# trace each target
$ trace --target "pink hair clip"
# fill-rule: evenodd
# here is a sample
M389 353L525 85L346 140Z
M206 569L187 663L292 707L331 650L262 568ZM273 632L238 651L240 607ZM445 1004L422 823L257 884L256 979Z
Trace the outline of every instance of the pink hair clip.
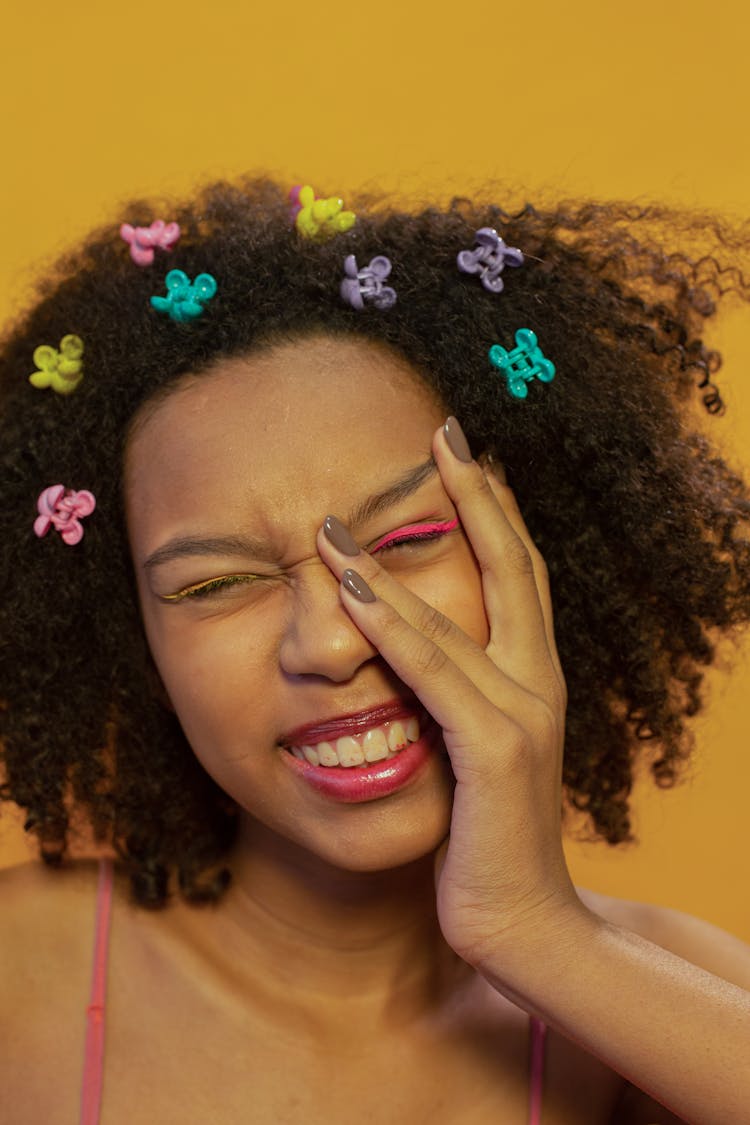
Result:
M121 225L120 234L123 239L130 244L130 250L131 256L136 263L141 266L153 264L156 247L166 251L180 238L180 228L178 223L174 222L166 223L162 220L155 220L149 227L135 227L126 223Z
M83 528L80 523L80 519L91 514L96 506L95 498L91 492L84 490L77 491L65 489L63 485L57 484L42 491L37 500L38 516L34 523L34 533L39 537L45 536L52 525L59 532L66 545L76 545L83 536Z

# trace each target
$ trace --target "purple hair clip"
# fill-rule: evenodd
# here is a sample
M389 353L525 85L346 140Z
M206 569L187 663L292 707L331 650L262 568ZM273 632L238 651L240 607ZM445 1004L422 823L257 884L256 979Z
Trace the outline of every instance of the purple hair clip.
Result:
M386 256L377 256L371 259L368 265L358 270L355 255L349 254L344 261L344 270L346 277L341 281L340 292L343 300L357 310L361 310L366 302L371 303L377 308L383 310L391 308L398 299L395 290L383 284L393 268L390 261Z
M84 490L77 491L67 490L59 483L42 491L37 500L38 516L34 523L34 533L39 537L45 536L52 525L67 545L75 545L82 539L84 531L80 523L80 519L91 514L96 506L95 498L91 492Z
M523 264L524 256L520 249L508 247L493 228L480 228L476 233L477 248L470 250L461 250L457 256L457 265L462 272L480 275L482 284L489 292L498 293L504 289L504 283L501 275L505 266L517 267Z
M166 251L180 238L180 228L178 223L174 222L166 223L162 220L156 220L147 227L135 227L126 223L120 227L120 235L130 246L131 257L138 265L143 266L153 264L156 247Z

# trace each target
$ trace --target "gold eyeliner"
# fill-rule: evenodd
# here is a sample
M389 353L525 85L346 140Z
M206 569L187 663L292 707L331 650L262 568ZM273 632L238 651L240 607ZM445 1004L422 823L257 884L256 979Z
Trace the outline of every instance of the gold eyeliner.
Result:
M160 599L171 602L178 602L200 590L208 590L222 586L236 584L246 579L251 581L258 576L247 574L234 575L229 574L195 583L173 594L160 595Z

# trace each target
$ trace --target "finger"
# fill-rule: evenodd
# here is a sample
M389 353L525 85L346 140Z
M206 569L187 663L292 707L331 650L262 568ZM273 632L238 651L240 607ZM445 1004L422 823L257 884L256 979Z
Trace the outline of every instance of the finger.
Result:
M401 617L420 633L439 647L475 682L487 689L491 686L489 678L496 670L484 649L451 620L386 571L374 556L360 549L344 524L334 516L328 515L318 533L317 546L320 555L340 582L346 568L355 568L378 597L390 604Z
M403 627L400 634L406 637L410 652L419 646L412 633L430 642L430 661L438 662L440 652L446 660L450 660L479 691L483 697L524 727L533 727L539 699L506 675L490 657L483 646L478 644L444 614L426 602L385 570L374 556L360 549L344 525L336 517L328 516L319 531L317 541L319 554L339 580L343 581L347 568L354 568L369 590L392 609L401 621L412 631L408 635ZM399 649L393 647L395 640L389 637L383 648L378 647L381 654L400 676L402 661ZM412 679L407 677L406 682L413 686ZM355 623L360 627L359 617L355 617Z
M497 746L478 747L477 731L493 730L493 739L497 737L498 709L466 672L460 668L446 651L404 619L392 604L379 597L359 573L351 568L344 568L341 581L342 602L359 629L382 655L399 679L412 689L432 717L440 726L451 750L471 749L475 769L478 749L492 750L496 761ZM516 734L521 726L506 714L506 732ZM364 553L359 558L368 558Z
M470 459L470 452L456 420L451 418L436 434L433 443L433 453L445 488L457 509L481 571L485 603L491 630L490 651L495 661L518 683L537 693L560 692L558 671L548 641L548 630L532 556L526 543L516 530L500 498L495 493L478 463Z
M555 640L553 611L548 570L544 558L536 546L527 528L512 489L508 486L503 467L495 462L483 462L480 457L480 463L493 493L505 512L510 523L527 548L532 564L544 620L548 647L560 679L563 682L563 673Z

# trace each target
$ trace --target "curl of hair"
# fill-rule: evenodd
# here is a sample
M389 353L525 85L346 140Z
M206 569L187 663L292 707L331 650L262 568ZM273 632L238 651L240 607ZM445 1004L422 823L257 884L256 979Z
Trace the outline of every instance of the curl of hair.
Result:
M646 753L658 785L672 784L692 746L685 720L700 711L703 670L713 661L717 639L750 617L750 503L743 481L713 452L694 411L699 396L710 414L723 409L714 378L721 360L701 339L704 325L728 290L747 299L749 286L739 271L722 267L718 254L739 254L743 235L700 216L673 215L660 208L586 202L511 211L462 199L409 214L372 198L353 202L359 216L354 230L322 243L301 240L291 226L285 192L264 178L208 186L192 201L166 211L157 203L133 202L122 219L141 226L161 217L179 221L183 234L175 249L148 268L136 268L114 226L96 232L39 286L38 301L6 333L0 358L3 605L0 612L0 737L5 780L0 795L25 809L46 863L59 864L67 852L72 808L88 818L97 841L108 843L128 867L135 901L155 908L167 902L172 872L186 900L217 901L231 878L224 861L236 836L237 810L195 758L174 715L161 703L139 614L123 519L122 462L132 418L187 373L207 372L219 361L318 333L365 338L402 355L462 425L473 449L503 462L529 528L549 567L559 649L568 684L569 706L563 777L567 799L610 844L632 839L627 805L636 761ZM98 502L80 544L71 549L53 532L40 542L32 533L37 494L54 482L94 491ZM494 341L511 348L518 327L532 327L558 372L552 385L531 384L525 401L513 400L486 355ZM456 256L487 225L527 255L524 267L505 272L505 289L499 297L456 269ZM391 258L398 301L390 311L352 310L339 297L344 258L352 252L362 264L378 253ZM70 397L28 387L36 345L57 343L69 332L85 340L85 378ZM149 307L169 268L215 275L220 288L203 317L178 325ZM662 248L665 229L688 247L678 255Z

